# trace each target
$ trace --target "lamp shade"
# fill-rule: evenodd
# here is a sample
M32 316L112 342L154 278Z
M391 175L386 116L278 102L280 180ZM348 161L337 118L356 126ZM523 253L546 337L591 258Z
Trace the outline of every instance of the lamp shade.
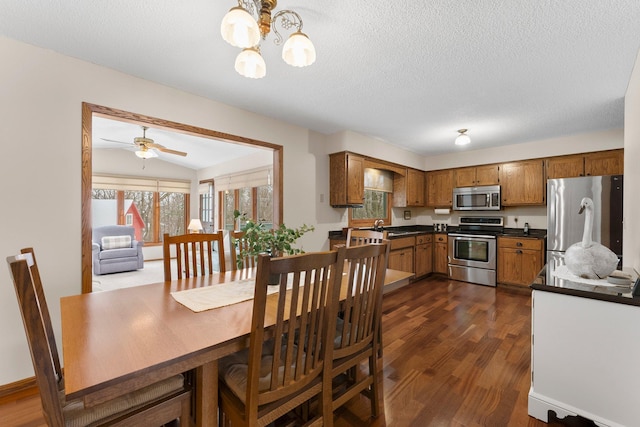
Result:
M144 149L136 151L135 153L137 157L144 159L148 159L158 157L158 154L153 151L146 148L144 148Z
M255 79L264 77L266 74L266 65L264 60L256 48L246 48L237 57L235 63L235 70L244 77L253 78Z
M313 64L316 59L316 53L315 48L312 42L304 33L297 31L288 38L283 47L282 56L283 59L287 64L298 67L304 67Z
M202 224L200 220L194 218L193 220L192 218L188 226L188 231L191 233L199 233L203 228Z
M224 17L221 24L221 34L224 40L236 47L245 48L256 46L260 38L260 31L257 23L251 14L241 7L233 7Z

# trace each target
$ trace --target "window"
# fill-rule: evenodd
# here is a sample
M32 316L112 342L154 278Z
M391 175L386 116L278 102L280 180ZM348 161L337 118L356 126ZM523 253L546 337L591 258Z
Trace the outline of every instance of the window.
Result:
M160 243L165 232L173 235L184 234L188 211L190 183L185 181L175 181L133 177L107 176L93 176L92 203L92 222L93 226L116 224L132 225L136 230L136 236L140 236L145 243Z
M349 208L349 226L355 226L359 227L366 226L372 226L376 219L382 219L386 225L391 225L391 213L389 197L391 193L381 191L365 189L364 194L364 200L363 207L353 208Z
M235 224L233 213L237 210L251 219L263 222L267 228L273 228L273 188L271 182L271 168L261 168L240 173L235 175L216 178L216 189L219 195L219 224L223 224L223 229L230 230L241 228L244 224Z
M366 168L364 172L364 200L363 207L353 208L349 208L349 226L372 226L376 220L382 219L386 225L391 225L391 203L390 199L393 189L393 173L387 170L370 168Z

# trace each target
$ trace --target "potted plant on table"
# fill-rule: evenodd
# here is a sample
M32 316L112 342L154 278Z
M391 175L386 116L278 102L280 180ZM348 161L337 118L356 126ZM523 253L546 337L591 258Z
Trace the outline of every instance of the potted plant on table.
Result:
M314 231L315 227L304 224L300 227L294 228L289 228L282 224L273 229L267 228L264 222L249 219L245 213L235 210L234 215L234 220L242 219L246 223L239 229L244 232L245 248L241 251L237 266L241 267L242 258L247 257L255 257L260 254L267 254L273 257L303 253L305 251L293 246L299 237L310 231Z

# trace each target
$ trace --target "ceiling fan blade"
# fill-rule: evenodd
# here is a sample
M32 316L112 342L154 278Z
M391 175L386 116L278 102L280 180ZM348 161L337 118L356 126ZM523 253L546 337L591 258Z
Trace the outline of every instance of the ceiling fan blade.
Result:
M187 153L180 151L169 149L159 144L155 143L148 143L147 146L151 148L153 148L165 153L183 156L183 157L187 155Z
M174 150L169 149L162 147L157 147L158 150L165 153L177 155L185 157L186 155L187 157L187 153L185 152Z
M108 142L112 142L117 143L129 145L136 145L130 142L121 141L104 138L99 138L101 139Z

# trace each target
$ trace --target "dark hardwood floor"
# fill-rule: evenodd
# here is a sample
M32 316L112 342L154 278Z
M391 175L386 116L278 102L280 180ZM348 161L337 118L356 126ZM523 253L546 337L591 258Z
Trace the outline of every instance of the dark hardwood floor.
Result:
M497 426L592 426L593 424L581 419L556 420L546 424L527 415L527 395L530 384L530 347L531 315L529 292L481 286L432 277L412 284L385 296L383 304L383 375L384 413L376 419L370 419L369 400L363 397L354 399L336 412L335 426ZM38 396L25 394L16 399L0 401L0 426L40 427L44 425Z

